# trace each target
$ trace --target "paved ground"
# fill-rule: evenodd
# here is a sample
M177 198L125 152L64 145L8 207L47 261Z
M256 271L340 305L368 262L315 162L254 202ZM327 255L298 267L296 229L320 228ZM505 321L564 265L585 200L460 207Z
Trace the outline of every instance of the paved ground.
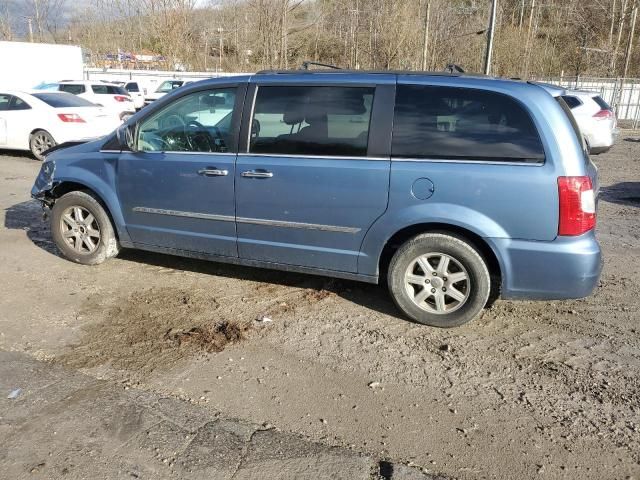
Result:
M414 480L432 478L413 468L378 460L344 448L330 447L307 441L296 435L279 432L274 427L253 425L237 420L226 419L208 410L185 401L133 389L37 361L25 354L0 352L0 391L9 392L12 397L0 399L0 459L3 478L78 479L82 478L199 479L289 479L293 478L367 480L380 478Z
M222 265L140 252L124 252L120 257L95 268L79 266L59 258L36 204L27 195L39 165L25 156L0 156L0 349L47 363L38 368L61 368L88 381L102 380L121 394L167 398L196 410L206 425L213 417L236 418L243 425L274 425L278 431L310 444L352 454L348 462L365 460L375 467L381 459L418 465L427 472L455 478L640 478L640 210L640 142L627 133L611 153L597 157L603 189L599 208L598 233L605 255L605 266L599 290L589 299L565 302L498 302L475 322L454 330L438 330L413 324L399 315L383 288L351 282ZM16 405L2 396L2 435L16 435L4 420ZM81 448L64 453L69 463L89 465L90 459ZM67 431L91 429L83 414L69 418ZM20 378L2 369L2 389L21 387ZM41 442L30 441L20 451L36 461ZM0 467L18 468L15 457L3 457L0 448ZM242 333L236 339L218 335L231 325ZM211 348L203 332L216 331L216 348ZM45 410L37 424L54 421ZM265 314L274 321L266 323L254 321Z

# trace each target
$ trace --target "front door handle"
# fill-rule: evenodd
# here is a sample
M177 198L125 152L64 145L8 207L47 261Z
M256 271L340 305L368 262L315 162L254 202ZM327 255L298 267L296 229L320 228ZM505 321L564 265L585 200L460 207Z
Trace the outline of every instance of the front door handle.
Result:
M247 178L271 178L273 177L273 173L268 171L260 170L252 170L248 171L241 172L241 176Z
M198 170L198 174L200 175L209 176L227 176L228 174L228 170L224 169L209 168L206 168Z

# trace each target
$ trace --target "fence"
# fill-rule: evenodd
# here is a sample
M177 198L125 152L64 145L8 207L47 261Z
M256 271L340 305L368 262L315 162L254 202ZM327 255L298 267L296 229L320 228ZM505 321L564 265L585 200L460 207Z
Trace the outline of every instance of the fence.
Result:
M640 123L640 79L636 78L612 78L580 77L557 77L538 79L537 80L561 86L565 88L592 92L597 93L612 106L619 120L627 120L633 122L633 128L637 128Z

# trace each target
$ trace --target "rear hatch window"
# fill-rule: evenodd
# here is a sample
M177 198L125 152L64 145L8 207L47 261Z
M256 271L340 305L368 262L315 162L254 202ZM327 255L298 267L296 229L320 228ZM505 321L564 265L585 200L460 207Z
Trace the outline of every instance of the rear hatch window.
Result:
M54 108L66 108L89 107L95 107L96 105L80 97L74 95L63 93L34 93L32 96L44 102Z
M601 109L606 110L612 110L611 107L602 97L598 96L594 96L593 99L598 105Z

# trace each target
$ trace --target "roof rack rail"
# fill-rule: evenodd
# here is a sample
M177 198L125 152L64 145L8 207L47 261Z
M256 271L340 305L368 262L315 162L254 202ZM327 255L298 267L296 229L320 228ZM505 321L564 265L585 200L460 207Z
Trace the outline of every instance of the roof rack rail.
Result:
M328 68L334 70L342 70L342 68L334 65L321 63L312 61L304 61L302 64L301 68L304 70L309 70L309 66L318 66Z

